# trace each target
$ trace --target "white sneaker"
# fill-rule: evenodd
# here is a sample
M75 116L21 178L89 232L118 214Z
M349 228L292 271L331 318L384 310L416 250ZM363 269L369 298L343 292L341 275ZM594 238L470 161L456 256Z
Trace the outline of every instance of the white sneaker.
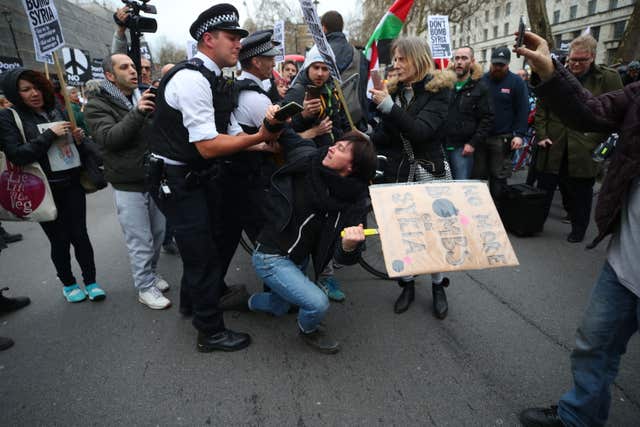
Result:
M138 301L152 309L163 309L168 308L171 304L170 300L163 296L161 292L155 286L151 286L151 287L145 290L138 293Z
M169 290L170 286L169 284L160 274L156 273L156 279L154 283L155 287L162 292L165 292Z

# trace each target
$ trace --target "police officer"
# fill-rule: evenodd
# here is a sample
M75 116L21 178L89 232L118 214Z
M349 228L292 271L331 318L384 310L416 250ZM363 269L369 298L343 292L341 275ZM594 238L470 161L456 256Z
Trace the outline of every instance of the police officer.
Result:
M202 12L190 28L190 34L198 43L198 53L190 60L178 64L166 74L159 87L154 121L150 134L151 156L149 172L153 193L168 218L175 228L175 239L182 256L183 268L181 295L181 312L193 311L193 324L198 331L197 347L199 351L206 352L217 350L234 351L247 347L250 343L250 335L226 329L219 301L225 290L219 242L215 240L216 212L225 208L217 203L220 185L215 178L222 168L223 158L262 142L274 140L278 136L262 127L253 135L245 135L232 113L235 107L233 83L221 77L221 68L236 65L241 45L239 40L249 34L239 26L238 10L230 4L218 4Z

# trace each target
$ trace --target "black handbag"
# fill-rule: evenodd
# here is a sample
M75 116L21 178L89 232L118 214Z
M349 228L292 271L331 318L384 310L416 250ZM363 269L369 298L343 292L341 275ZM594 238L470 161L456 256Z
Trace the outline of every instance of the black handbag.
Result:
M82 165L80 175L80 183L87 194L92 193L105 188L108 184L105 178L102 166L103 164L102 157L96 144L90 138L84 138L82 143L77 145Z

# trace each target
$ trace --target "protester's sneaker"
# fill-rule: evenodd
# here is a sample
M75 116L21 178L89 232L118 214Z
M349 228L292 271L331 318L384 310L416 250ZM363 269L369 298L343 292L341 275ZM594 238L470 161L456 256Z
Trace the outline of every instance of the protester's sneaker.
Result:
M162 292L166 292L170 289L170 285L169 284L160 274L156 273L156 279L154 283L155 287Z
M69 286L63 286L63 294L67 301L71 303L75 303L83 301L86 297L85 293L78 284L74 284Z
M346 297L345 293L340 289L340 285L334 276L327 276L323 277L317 282L319 286L331 300L339 302L343 301Z
M149 287L149 288L138 292L138 301L143 304L152 309L158 310L168 308L171 304L170 300L163 296L159 289L154 286Z
M548 408L530 408L520 412L519 419L524 427L565 427L559 416L557 411L558 407L554 405Z
M104 290L96 283L91 283L93 284L86 285L85 288L85 292L91 301L101 301L105 299L106 298L106 294Z
M314 331L309 333L302 332L300 329L300 336L305 343L317 351L326 354L334 354L340 351L340 344L330 336L323 328L319 327Z
M29 297L5 297L2 293L10 288L5 287L0 290L0 313L6 313L18 310L31 303Z

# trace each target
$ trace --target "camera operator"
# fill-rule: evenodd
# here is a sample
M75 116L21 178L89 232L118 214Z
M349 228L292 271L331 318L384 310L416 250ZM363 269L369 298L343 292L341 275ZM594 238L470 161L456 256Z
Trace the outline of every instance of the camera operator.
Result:
M116 23L116 30L113 37L111 48L111 54L124 54L129 55L131 46L130 46L126 36L127 24L131 18L133 10L131 6L127 4L124 6L117 9L114 15L114 20ZM146 89L147 87L151 86L152 81L153 65L149 58L140 55L140 80L139 84ZM143 36L140 36L140 44L146 43Z
M138 293L138 301L152 309L163 309L170 306L170 301L161 294L169 289L169 284L155 272L165 229L165 218L145 188L144 159L149 147L143 134L150 123L149 115L155 110L154 94L149 90L141 93L137 86L137 75L132 59L123 54L114 54L103 61L103 68L106 80L101 82L100 92L92 97L86 107L86 121L96 142L100 145L103 156L105 176L114 188L114 194L118 217L125 238L135 286Z

